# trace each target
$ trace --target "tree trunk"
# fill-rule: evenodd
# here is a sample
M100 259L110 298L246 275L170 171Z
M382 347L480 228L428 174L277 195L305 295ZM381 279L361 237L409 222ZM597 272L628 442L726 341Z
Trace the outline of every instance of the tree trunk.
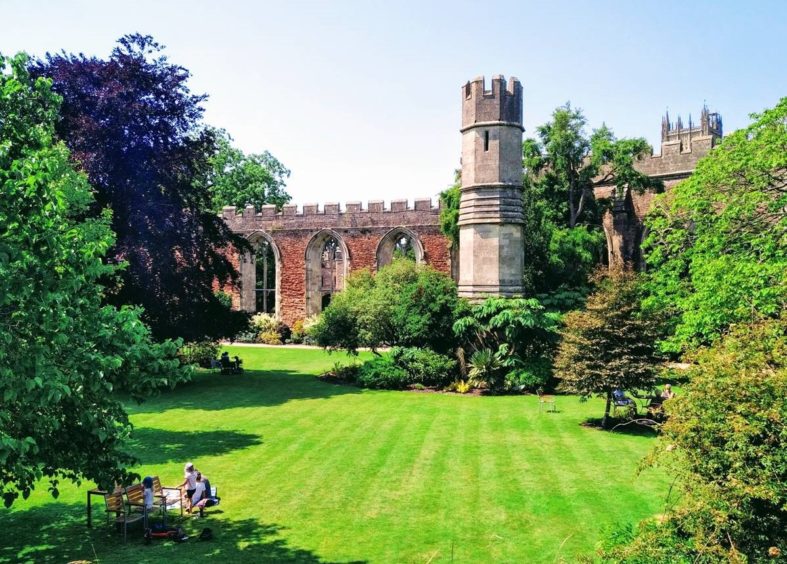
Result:
M606 400L605 411L604 416L602 420L602 427L606 429L608 425L610 414L611 405L612 397L612 392L607 390L606 395Z

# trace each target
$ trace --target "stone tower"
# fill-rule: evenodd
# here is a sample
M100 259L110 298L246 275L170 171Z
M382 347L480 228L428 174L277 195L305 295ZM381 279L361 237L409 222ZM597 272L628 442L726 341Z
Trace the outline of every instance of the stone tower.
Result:
M491 296L521 296L523 289L523 258L522 147L523 121L522 88L519 81L512 77L507 84L503 76L492 77L491 91L486 91L483 77L476 78L462 87L462 184L458 225L460 230L458 288L460 296L475 299Z

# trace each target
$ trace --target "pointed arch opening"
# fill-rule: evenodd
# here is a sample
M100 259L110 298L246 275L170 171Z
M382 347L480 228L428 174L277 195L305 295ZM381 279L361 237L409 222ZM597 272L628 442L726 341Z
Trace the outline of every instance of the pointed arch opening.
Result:
M278 248L271 236L264 232L256 232L247 237L254 251L245 253L241 266L241 306L245 311L254 312L262 312L280 317L281 256Z
M315 235L308 244L306 252L306 309L307 315L317 314L327 307L334 295L342 290L349 270L349 257L346 245L341 237L335 232L331 230L323 230Z
M407 228L401 227L397 227L388 232L379 242L376 251L376 264L378 270L384 266L391 263L394 258L406 258L414 261L419 264L424 263L424 251L422 243L416 234Z

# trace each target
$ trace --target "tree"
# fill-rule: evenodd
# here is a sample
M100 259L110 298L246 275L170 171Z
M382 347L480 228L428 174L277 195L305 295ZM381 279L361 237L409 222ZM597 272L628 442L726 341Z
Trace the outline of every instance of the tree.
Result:
M526 172L524 182L525 231L530 235L525 250L526 282L531 293L550 293L559 288L583 288L600 260L604 239L600 224L603 207L595 200L593 190L596 185L615 183L619 198L626 188L639 192L659 189L662 184L635 170L633 163L651 150L644 138L618 139L605 124L588 137L584 131L586 120L582 112L567 103L553 112L551 121L537 128L538 139L526 139L523 145L523 161Z
M645 221L649 234L644 244L649 269L646 308L667 312L672 321L670 336L661 343L664 349L677 354L716 341L732 324L779 316L787 303L787 150L787 96L773 108L753 117L752 125L727 136L706 158L700 161L691 177L658 198Z
M246 154L241 150L232 146L232 138L225 131L215 131L217 146L217 152L211 159L212 168L209 183L209 189L213 210L219 213L224 206L234 206L241 209L248 205L254 205L258 211L265 204L275 205L279 209L292 198L285 190L290 171L270 153L266 151L260 154Z
M606 125L592 132L588 139L584 131L586 120L581 110L573 108L568 103L553 112L552 121L537 128L538 139L527 139L523 146L524 162L528 178L534 183L540 184L549 212L547 219L556 224L574 228L583 220L590 224L597 222L599 210L594 201L593 187L598 184L614 183L620 192L627 188L640 192L649 189L658 189L662 184L635 169L633 165L637 159L650 152L651 148L643 138L627 139L617 139Z
M458 248L459 242L459 228L458 223L460 199L461 199L461 169L455 170L455 183L440 193L440 223L441 231L449 240L452 247Z
M783 313L780 318L733 326L729 332L695 356L685 393L664 404L669 418L662 428L662 437L648 461L663 466L675 477L680 493L677 503L658 519L644 522L624 545L610 548L606 556L616 561L637 562L687 561L700 562L763 562L787 553L787 383L787 318Z
M348 276L346 289L337 294L322 314L318 323L311 331L312 336L321 347L342 348L353 353L361 346L376 348L383 346L424 347L440 353L451 351L456 344L452 329L459 306L455 283L447 276L429 267L404 259L395 259L391 264L384 267L374 276L366 269Z
M233 234L225 223L213 212L208 182L211 172L211 159L217 152L216 133L201 126L203 96L191 94L186 83L190 73L161 56L162 47L149 36L131 35L122 38L107 60L63 53L51 56L30 66L32 75L50 77L55 91L63 97L57 131L97 192L91 212L96 217L105 207L112 210L112 230L118 235L108 257L111 262L128 264L121 274L122 283L113 287L106 297L109 303L143 305L144 317L157 338L180 336L190 340L234 335L246 322L245 314L229 310L213 292L214 284L237 280L237 272L230 259L229 249L248 249L244 239Z
M104 264L102 257L114 242L108 211L89 218L86 213L94 201L86 178L72 168L65 145L53 141L59 102L47 79L33 79L26 69L28 59L21 55L8 60L0 55L0 398L0 492L7 507L21 494L25 498L42 478L48 478L50 492L57 498L59 479L92 480L103 486L128 481L133 475L126 467L136 461L122 446L131 428L127 415L113 393L124 390L137 399L188 378L188 369L180 367L175 355L179 342L153 344L136 308L101 306L103 290L99 280L114 277L119 267Z
M473 305L459 317L454 325L454 331L465 354L469 359L471 382L476 386L480 383L493 390L500 391L508 385L525 385L532 388L544 387L549 376L538 378L532 374L533 368L549 360L554 349L560 317L558 313L547 311L537 299L488 298L482 302Z
M586 309L569 312L564 318L564 325L555 363L557 374L561 380L560 387L566 392L579 394L584 398L596 394L606 398L606 403L602 426L607 426L611 406L612 392L616 389L649 389L654 385L658 361L654 344L657 326L652 318L641 315L640 306L640 287L638 275L624 270L600 271L596 276L597 290L587 298Z

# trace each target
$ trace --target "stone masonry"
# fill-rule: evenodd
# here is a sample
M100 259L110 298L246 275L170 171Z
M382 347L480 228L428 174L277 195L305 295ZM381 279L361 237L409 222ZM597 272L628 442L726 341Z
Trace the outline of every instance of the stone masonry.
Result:
M451 272L449 243L439 229L439 209L428 199L415 199L413 206L409 206L407 200L393 200L387 208L382 201L370 201L364 208L360 202L347 203L342 209L339 204L305 204L300 211L296 205L285 205L279 213L274 206L264 206L259 214L251 205L239 214L234 207L225 207L222 215L232 230L243 235L254 244L263 237L271 243L276 259L277 284L276 311L281 320L291 326L297 320L322 311L319 296L320 271L319 262L325 240L331 236L339 242L344 258L342 266L345 275L362 268L377 269L378 265L391 261L394 240L402 234L411 240L416 260L447 274ZM254 312L255 269L253 256L244 256L240 262L241 281L240 296L240 308Z
M482 77L462 85L462 182L459 219L460 239L458 253L439 229L439 208L429 199L416 199L411 207L406 200L392 200L388 208L382 201L370 201L365 207L359 202L336 204L285 205L280 212L273 206L264 206L259 213L251 206L239 211L232 207L224 208L222 215L232 230L246 237L258 251L275 264L275 280L269 280L270 274L261 274L265 308L273 300L276 307L269 309L288 325L321 311L351 272L364 268L375 270L391 261L397 250L408 249L417 262L428 264L458 281L459 294L475 300L486 295L515 296L522 293L523 255L522 164L522 87L518 80L494 76L488 91ZM661 154L644 158L634 165L643 173L663 180L666 190L687 177L722 136L721 117L703 107L699 125L684 127L679 117L674 125L666 115L662 122ZM610 264L641 265L640 245L644 236L643 217L652 205L654 193L616 193L615 185L596 186L595 198L611 200L610 210L603 218ZM257 278L259 255L233 256L242 276L239 288L232 289L234 306L252 312L256 311L260 289Z
M462 183L458 225L460 229L458 290L460 296L478 300L486 296L521 296L523 289L523 266L522 133L522 86L515 77L507 82L499 75L492 78L491 90L487 91L483 77L476 78L462 87Z
M662 119L661 154L648 157L635 163L635 168L648 176L662 180L666 191L691 175L700 159L708 154L721 139L723 133L721 116L703 107L699 125L694 126L689 118L688 127L684 127L680 117L675 124L670 121L668 114ZM652 206L654 192L637 193L627 190L622 194L616 194L614 185L599 185L594 190L595 199L611 199L611 210L604 215L603 222L607 243L609 265L626 264L636 267L642 267L641 244L646 235L643 219Z

